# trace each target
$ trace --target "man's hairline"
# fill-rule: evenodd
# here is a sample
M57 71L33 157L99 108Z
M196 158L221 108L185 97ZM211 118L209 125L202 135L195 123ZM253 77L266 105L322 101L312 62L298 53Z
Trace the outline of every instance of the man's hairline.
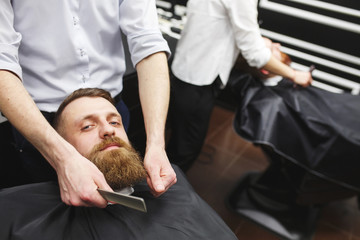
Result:
M111 113L107 115L119 117L122 123L122 117L121 115L113 104L107 99L101 96L82 96L75 99L74 99L65 106L58 117L58 123L55 129L59 134L61 136L64 138L65 138L64 122L64 113L68 107L70 105L77 100L84 98L103 98L113 106L115 107L115 111L113 112L109 112ZM82 119L76 120L76 125L87 119L94 118L92 117L96 114L88 114L81 118Z

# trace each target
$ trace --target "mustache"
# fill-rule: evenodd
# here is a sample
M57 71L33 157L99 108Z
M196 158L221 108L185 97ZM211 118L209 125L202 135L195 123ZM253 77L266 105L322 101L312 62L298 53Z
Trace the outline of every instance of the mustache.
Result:
M97 152L99 152L103 150L107 147L111 145L117 146L121 148L125 148L125 149L130 151L132 148L132 146L123 140L118 137L114 136L107 138L101 142L94 146L91 152L87 157L88 157L92 155Z

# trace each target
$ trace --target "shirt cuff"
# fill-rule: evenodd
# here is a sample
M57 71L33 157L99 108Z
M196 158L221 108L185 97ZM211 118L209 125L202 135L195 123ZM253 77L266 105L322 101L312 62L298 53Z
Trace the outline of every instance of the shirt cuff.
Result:
M161 33L156 32L151 34L143 35L142 36L137 38L137 37L133 38L129 37L128 40L129 50L131 54L131 58L134 68L138 62L152 54L159 52L165 52L169 60L171 53L169 46L167 42L163 37Z

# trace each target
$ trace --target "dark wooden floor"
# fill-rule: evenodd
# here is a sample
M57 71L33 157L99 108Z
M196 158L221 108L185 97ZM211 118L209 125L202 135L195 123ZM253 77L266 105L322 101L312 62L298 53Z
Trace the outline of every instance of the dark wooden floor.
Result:
M225 200L228 195L235 186L242 175L250 171L264 170L268 164L268 160L259 148L240 138L234 131L232 127L233 112L220 107L216 107L213 113L207 138L201 154L193 166L187 173L188 179L199 194L210 206L214 208L240 239L251 240L274 240L279 238L272 233L232 212L225 206ZM345 200L334 202L326 206L321 210L320 217L316 225L316 231L312 239L317 240L360 240L360 212L358 208L356 198L352 198Z

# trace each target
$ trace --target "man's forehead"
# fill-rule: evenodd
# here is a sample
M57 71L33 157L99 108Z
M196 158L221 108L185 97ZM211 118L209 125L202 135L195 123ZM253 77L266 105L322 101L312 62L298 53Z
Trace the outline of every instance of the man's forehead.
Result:
M118 112L114 106L107 100L101 97L83 97L75 100L68 104L64 110L63 114L68 118L78 121L82 119L86 119L91 118L98 116L120 116Z

